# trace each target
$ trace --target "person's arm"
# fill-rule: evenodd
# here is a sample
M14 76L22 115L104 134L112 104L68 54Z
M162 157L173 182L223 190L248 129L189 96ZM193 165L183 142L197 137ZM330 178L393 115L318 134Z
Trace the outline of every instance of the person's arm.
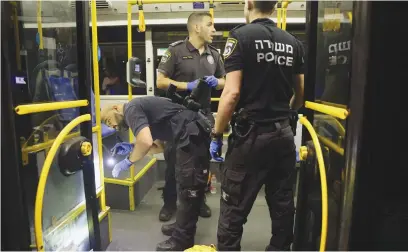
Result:
M299 109L303 106L304 100L304 75L302 74L298 74L293 77L294 84L294 94L291 99L290 104L290 108L294 110L298 110Z
M238 37L232 31L230 37L227 41L224 51L226 77L225 84L220 100L217 113L215 120L215 125L214 129L215 133L220 134L224 132L224 130L231 119L232 115L239 100L242 83L244 62L244 58L242 49L240 47Z
M305 66L304 61L304 51L303 46L300 41L298 41L297 52L297 56L294 67L294 74L293 78L294 88L294 94L291 99L290 102L290 108L294 110L298 110L299 109L303 106L304 102L304 70Z
M152 148L153 144L153 140L151 134L150 128L147 126L143 127L135 137L134 147L132 151L129 155L128 159L133 163L137 162L145 156L146 156L150 149Z
M166 90L169 88L170 84L172 84L176 86L178 90L187 90L187 82L181 82L175 81L169 78L163 73L159 71L158 70L156 86L160 89Z
M156 84L157 88L164 90L166 90L169 88L170 84L172 84L176 86L178 90L187 90L187 82L179 82L171 79L175 71L175 67L177 62L177 56L174 47L170 46L167 50L162 57L159 65L157 71L157 77Z
M216 88L216 90L220 90L224 88L225 84L225 72L224 63L220 54L219 57L216 71L215 76L218 80L218 84Z
M242 78L242 70L236 70L238 71L231 72L227 74L225 87L220 98L217 114L215 122L215 127L214 129L215 133L222 133L231 119L232 115L239 100Z
M162 142L158 140L155 140L147 155L152 155L162 153L164 152L164 146Z

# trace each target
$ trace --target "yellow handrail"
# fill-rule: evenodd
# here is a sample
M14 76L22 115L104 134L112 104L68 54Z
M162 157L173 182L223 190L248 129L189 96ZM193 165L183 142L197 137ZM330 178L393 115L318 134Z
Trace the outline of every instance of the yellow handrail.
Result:
M95 101L95 116L96 124L99 130L97 132L98 155L99 159L99 163L100 179L102 188L102 193L100 198L102 211L106 211L106 200L105 196L104 183L103 155L102 146L103 145L102 138L102 131L100 109L101 111L100 104L99 75L98 47L97 19L96 0L92 0L91 5L92 32L92 52L93 70L93 74L94 80L93 78Z
M137 173L133 180L135 182L139 181L150 168L155 164L157 160L156 158L152 158L148 163L149 164L146 164L144 168Z
M21 149L23 154L24 153L28 153L37 152L48 148L52 145L55 140L53 139L41 143L30 146L28 146L24 145ZM80 132L76 132L66 136L63 141L64 141L68 140L72 138L80 135ZM96 126L92 128L92 132L96 132L98 130L98 126Z
M320 246L320 251L325 251L326 246L328 218L328 202L327 181L325 167L323 156L320 144L316 133L313 127L306 117L302 116L298 119L300 123L305 126L312 138L317 157L318 165L320 173L321 188L322 208L322 216Z
M221 101L220 100L220 98L211 98L211 101L214 102L216 101L217 102Z
M305 107L310 109L316 111L333 116L344 120L345 119L348 117L349 113L346 109L340 108L322 104L317 103L308 101L305 102Z
M35 205L34 214L34 225L36 244L38 251L44 251L42 223L43 198L48 175L53 161L58 149L69 132L78 125L83 122L91 120L91 114L85 114L87 115L82 115L76 118L66 125L57 137L51 147L45 160L40 176L37 189Z
M129 0L128 0L127 13L128 22L127 27L128 56L128 60L132 59L133 54L132 47L132 7L135 3L135 1ZM131 101L133 97L132 96L132 87L129 82L128 85L128 101ZM132 142L134 137L132 132L133 131L129 130L129 142ZM130 170L130 178L133 179L134 175L134 171L133 164Z
M329 139L325 137L318 135L319 140L330 149L334 151L342 156L344 156L344 148L340 147L340 146L333 142Z
M87 106L90 103L86 100L77 100L75 101L66 101L58 102L42 103L34 104L20 105L15 108L15 112L19 115L22 115L34 113L49 111L63 109L79 107Z

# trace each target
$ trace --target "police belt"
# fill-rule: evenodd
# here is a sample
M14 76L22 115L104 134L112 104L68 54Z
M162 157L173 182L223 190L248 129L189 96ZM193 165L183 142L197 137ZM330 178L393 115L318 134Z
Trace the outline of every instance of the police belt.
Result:
M277 121L265 123L266 122L261 123L253 122L254 126L254 130L255 132L260 134L264 133L273 132L277 131L291 125L290 121L287 117L287 119L277 120Z

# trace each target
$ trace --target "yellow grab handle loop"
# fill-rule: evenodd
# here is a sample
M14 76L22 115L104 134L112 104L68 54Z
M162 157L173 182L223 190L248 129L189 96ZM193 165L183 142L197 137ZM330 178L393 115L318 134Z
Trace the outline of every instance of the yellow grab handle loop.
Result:
M139 6L139 32L145 32L146 28L144 14L143 8L143 4L140 3Z

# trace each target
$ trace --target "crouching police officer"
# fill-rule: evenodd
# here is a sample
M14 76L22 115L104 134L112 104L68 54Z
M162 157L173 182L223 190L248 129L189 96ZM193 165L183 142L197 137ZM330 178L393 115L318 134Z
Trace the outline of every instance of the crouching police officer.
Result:
M210 152L214 160L224 160L220 157L223 130L230 120L233 131L228 140L228 147L225 163L221 172L221 202L217 236L218 240L218 250L222 251L239 250L244 225L259 191L265 184L266 199L272 221L272 235L267 250L289 250L293 237L294 202L292 189L296 160L296 155L293 129L292 125L296 125L293 110L299 109L303 103L303 49L301 44L295 37L276 27L269 17L273 13L276 2L248 0L245 3L245 15L247 24L239 26L232 30L226 44L224 53L226 76L226 83L220 101L213 131Z
M194 245L194 239L200 206L204 196L204 190L207 183L210 161L209 149L211 125L204 115L200 116L199 112L195 112L166 98L152 96L136 98L126 104L111 105L101 111L101 121L110 127L120 130L130 128L135 136L135 143L126 146L120 145L114 151L119 154L128 156L123 160L115 165L112 172L113 177L117 177L121 171L127 170L136 162L141 159L153 148L157 148L153 140L172 142L176 150L176 168L175 173L178 189L180 206L177 212L175 228L169 239L158 244L156 250L161 251L177 251L184 250Z
M176 86L180 95L185 96L189 94L197 85L199 79L204 77L209 87L207 94L203 94L200 102L209 120L215 122L211 112L211 87L219 90L223 88L225 72L222 59L217 49L211 46L215 30L211 15L207 12L195 12L189 16L187 24L189 35L187 39L172 43L162 58L157 70L157 88L167 90L170 83ZM164 204L160 212L159 217L161 221L169 221L177 208L176 205L177 200L176 185L174 174L175 151L174 147L170 143L165 146L164 155L167 167L165 177L165 185L163 191ZM200 212L200 217L211 217L211 210L206 204L204 198ZM165 235L171 234L174 224L163 225L162 231Z

